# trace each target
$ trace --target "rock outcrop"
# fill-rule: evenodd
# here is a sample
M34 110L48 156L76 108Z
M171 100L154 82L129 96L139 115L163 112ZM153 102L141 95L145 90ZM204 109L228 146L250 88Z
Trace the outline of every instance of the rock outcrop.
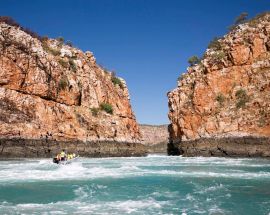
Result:
M148 148L148 152L151 153L167 153L167 146L169 138L168 127L168 125L139 125L142 136L142 144L146 146Z
M91 148L94 143L101 145L96 153L101 154L114 144L99 144L100 142L107 143L119 143L118 147L132 147L131 151L136 151L136 146L140 147L140 132L130 105L128 90L125 81L104 69L97 64L92 53L88 51L84 53L80 50L64 43L62 39L34 38L19 27L0 22L0 137L4 140L0 142L0 156L12 156L11 151L7 152L7 147L12 147L13 139L15 144L14 151L19 150L17 146L19 142L27 148L28 142L31 148L35 148L35 139L38 146L45 141L63 146L68 149L71 142L90 143L92 144L83 144L85 154L89 156L94 154L87 147ZM44 144L43 150L52 150ZM38 156L34 151L32 156ZM31 157L31 152L26 154ZM115 152L114 155L122 155ZM19 152L13 154L24 154ZM140 149L140 154L144 151Z
M188 156L195 156L199 155L208 156L270 156L270 39L270 14L266 13L238 26L224 37L212 42L206 51L202 60L196 64L188 68L186 73L181 76L178 81L178 87L172 91L168 93L169 105L169 118L172 124L169 126L170 136L170 144L168 149L170 154L182 154Z

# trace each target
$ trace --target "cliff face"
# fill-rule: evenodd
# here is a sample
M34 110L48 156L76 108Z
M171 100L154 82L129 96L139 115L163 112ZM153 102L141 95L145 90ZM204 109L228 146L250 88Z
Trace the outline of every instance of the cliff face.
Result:
M86 141L125 142L134 143L139 142L140 135L138 126L130 105L128 90L124 80L116 77L111 73L102 68L96 64L94 56L88 51L84 53L80 50L64 44L62 40L46 39L41 40L34 38L20 29L19 27L7 25L6 23L0 23L0 137L3 139L29 139L40 140L44 139L52 141Z
M188 68L186 73L179 78L178 87L172 91L168 93L169 105L169 118L171 122L170 129L171 149L171 153L178 153L186 155L203 155L208 156L212 155L233 156L270 156L270 142L269 138L270 134L270 14L266 14L239 26L221 39L214 41L206 52L202 61Z
M153 153L166 153L167 151L167 146L169 138L168 127L168 125L139 125L142 136L142 144L143 144L148 147L148 152Z

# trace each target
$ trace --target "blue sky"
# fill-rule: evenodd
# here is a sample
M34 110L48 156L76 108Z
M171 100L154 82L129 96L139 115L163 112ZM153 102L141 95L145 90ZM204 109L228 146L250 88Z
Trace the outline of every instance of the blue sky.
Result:
M216 36L221 36L227 32L227 28L241 12L247 12L251 17L261 12L270 10L270 0L264 0L196 0L191 1L177 0L89 0L45 0L41 1L27 0L0 0L0 15L12 16L20 24L37 32L41 35L47 35L51 37L63 36L66 40L72 41L74 45L85 51L89 50L93 52L98 62L107 68L116 71L117 75L123 77L127 82L131 96L132 106L137 118L140 123L155 124L169 123L167 116L168 109L166 93L176 87L176 81L180 74L186 70L188 58L193 55L202 55L211 39Z

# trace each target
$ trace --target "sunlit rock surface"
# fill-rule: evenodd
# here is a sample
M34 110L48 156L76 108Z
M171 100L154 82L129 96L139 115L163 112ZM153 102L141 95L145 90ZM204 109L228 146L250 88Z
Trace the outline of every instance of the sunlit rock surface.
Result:
M64 44L62 40L46 39L40 40L31 36L23 31L18 27L0 23L0 138L5 139L14 139L17 145L19 139L25 140L29 139L34 148L34 140L48 140L52 142L70 142L74 141L87 142L119 142L119 147L129 143L139 143L140 137L139 129L129 101L129 93L125 81L116 77L110 72L98 65L92 53L88 51L84 53L78 49ZM6 152L7 142L3 140L0 144L0 156L12 156L12 151ZM107 103L113 110L112 114L100 107ZM136 152L136 144L130 144ZM53 149L49 147L44 148L49 151ZM96 151L103 151L102 146ZM38 156L34 151L32 156ZM115 78L119 82L112 82ZM26 146L28 141L23 141ZM62 146L69 148L67 144Z
M199 63L188 68L186 73L182 74L178 81L178 87L168 93L169 105L169 118L172 124L169 126L170 136L170 146L169 150L171 154L183 154L189 156L195 156L199 155L210 156L270 156L270 142L269 138L270 134L270 14L259 17L237 27L232 31L217 41L215 46L206 50L203 60Z

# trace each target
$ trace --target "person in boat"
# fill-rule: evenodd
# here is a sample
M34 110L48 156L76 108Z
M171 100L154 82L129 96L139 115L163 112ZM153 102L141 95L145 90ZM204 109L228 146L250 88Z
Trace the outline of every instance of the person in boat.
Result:
M60 152L61 161L65 161L67 158L66 151L64 150L62 150L61 154Z
M76 154L75 153L71 153L70 155L71 159L76 158Z
M62 155L58 154L53 158L53 162L55 163L59 163L60 159L61 161L61 156Z
M72 157L73 159L72 154L68 154L68 160L72 159Z
M71 153L67 155L67 159L69 160L72 159L76 157L75 153Z

